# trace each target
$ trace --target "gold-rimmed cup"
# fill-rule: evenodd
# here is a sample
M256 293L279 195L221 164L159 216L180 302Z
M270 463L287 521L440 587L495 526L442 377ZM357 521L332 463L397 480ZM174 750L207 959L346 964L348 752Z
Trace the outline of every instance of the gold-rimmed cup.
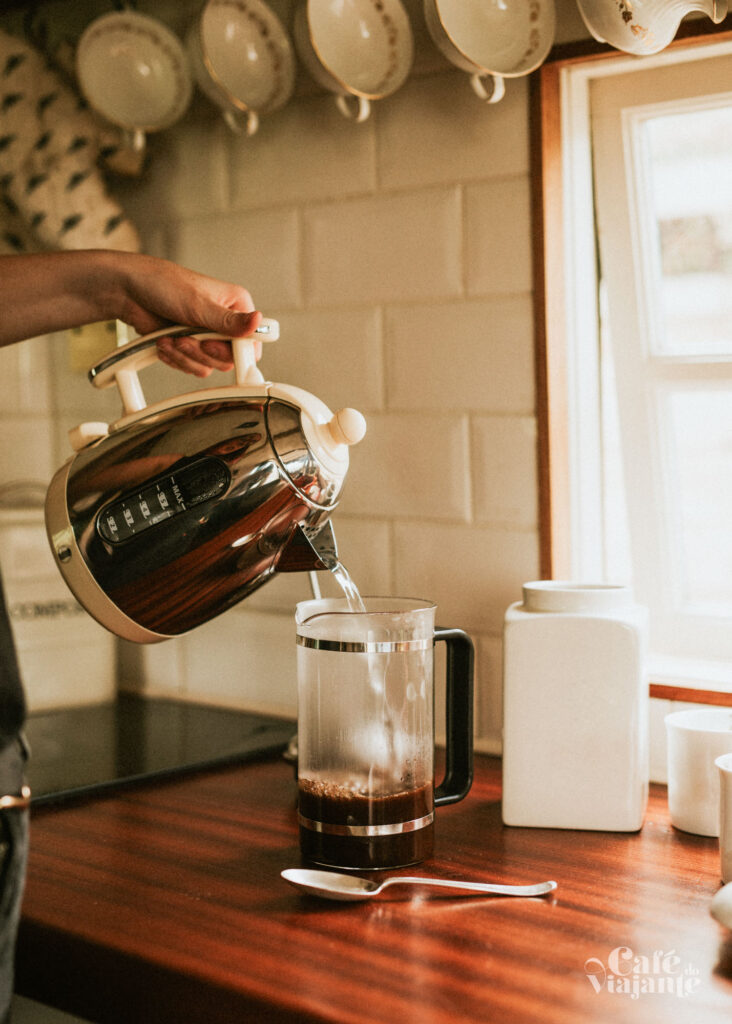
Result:
M104 14L91 22L82 34L76 49L76 74L80 90L91 107L108 122L123 130L131 147L138 152L144 150L146 133L159 131L170 127L183 117L189 105L193 87L188 60L182 42L168 27L150 16L129 10Z
M335 95L338 109L346 117L361 123L369 117L372 102L392 94L404 83L411 69L414 55L414 40L408 16L400 0L345 0L337 6L328 0L307 0L296 9L293 33L296 50L307 70L317 83Z
M258 130L260 116L281 108L289 99L294 88L295 62L291 41L279 18L262 0L208 0L187 35L187 46L196 83L204 94L221 110L223 118L232 131L252 135Z
M519 0L506 4L488 4L478 0L423 0L424 15L428 31L436 46L452 64L469 74L472 88L480 99L490 103L498 102L505 94L504 79L525 76L538 68L546 58L554 41L556 18L554 0Z

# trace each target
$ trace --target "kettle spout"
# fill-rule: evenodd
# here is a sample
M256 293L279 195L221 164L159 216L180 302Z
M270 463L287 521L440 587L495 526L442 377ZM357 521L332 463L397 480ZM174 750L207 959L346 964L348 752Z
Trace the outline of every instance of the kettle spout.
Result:
M338 556L335 536L331 522L327 521L314 535L309 535L299 523L282 550L275 567L277 572L291 572L321 570L325 569L331 571L338 565Z

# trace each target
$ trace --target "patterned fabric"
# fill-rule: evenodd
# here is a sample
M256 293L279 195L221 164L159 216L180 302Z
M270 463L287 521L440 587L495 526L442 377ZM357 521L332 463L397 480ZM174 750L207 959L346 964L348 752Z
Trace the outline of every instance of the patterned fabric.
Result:
M131 251L140 250L139 236L119 206L107 193L98 163L103 149L102 133L93 116L76 94L27 42L0 31L0 200L2 212L0 239L6 252L40 248L69 249L100 247Z

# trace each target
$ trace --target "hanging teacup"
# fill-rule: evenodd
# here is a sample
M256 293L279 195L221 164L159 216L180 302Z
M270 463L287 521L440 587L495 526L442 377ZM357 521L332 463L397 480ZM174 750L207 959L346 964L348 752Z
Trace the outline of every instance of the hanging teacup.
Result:
M554 40L556 17L554 0L514 0L508 3L486 3L481 0L424 0L424 13L428 30L436 45L451 62L471 76L471 84L478 97L491 103L499 101L505 93L504 79L527 75L541 65L546 58Z
M291 96L294 84L295 60L289 37L276 15L262 0L208 0L199 17L188 33L187 44L196 82L206 96L221 109L225 121L233 131L254 135L259 125L259 116L282 107Z
M578 0L579 11L589 31L599 42L605 42L622 51L641 56L651 55L661 51L672 41L684 16L693 11L703 12L715 23L719 23L727 16L728 0L631 0L583 0Z
M170 127L184 115L192 96L192 82L186 54L178 37L158 20L133 11L125 10L104 15L92 22L80 37L76 53L76 73L80 89L90 106L107 120L125 131L132 146L137 150L145 148L145 134Z
M361 123L369 116L371 102L391 94L404 83L412 66L414 45L410 22L400 0L342 0L337 5L330 0L307 0L295 11L294 38L297 50L305 66L316 82L335 94L338 107L343 115Z

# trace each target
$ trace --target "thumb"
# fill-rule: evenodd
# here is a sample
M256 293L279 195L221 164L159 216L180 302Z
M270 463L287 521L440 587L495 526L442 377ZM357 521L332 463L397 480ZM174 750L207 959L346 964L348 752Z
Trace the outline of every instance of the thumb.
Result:
M260 311L245 312L222 307L215 307L210 318L207 318L206 327L219 333L233 337L243 337L252 334L261 323L262 315Z

